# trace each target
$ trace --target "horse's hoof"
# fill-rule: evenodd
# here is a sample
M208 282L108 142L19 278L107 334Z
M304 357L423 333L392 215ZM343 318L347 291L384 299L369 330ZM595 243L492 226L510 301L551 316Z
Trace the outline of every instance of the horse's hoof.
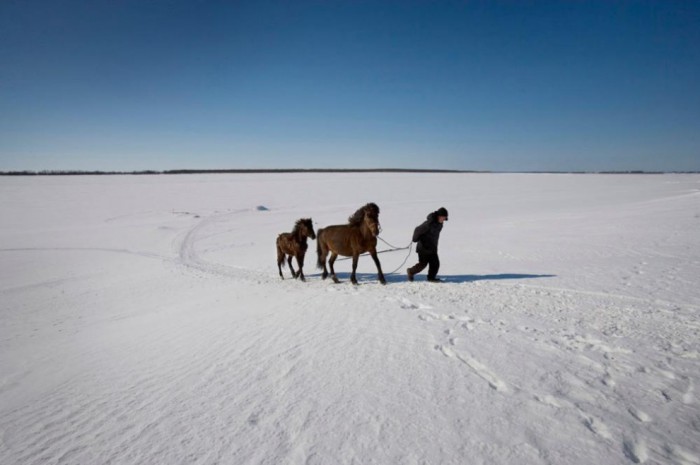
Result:
M333 280L335 284L340 284L340 281L335 277L333 277Z
M382 285L386 285L387 284L386 280L380 280L380 282Z

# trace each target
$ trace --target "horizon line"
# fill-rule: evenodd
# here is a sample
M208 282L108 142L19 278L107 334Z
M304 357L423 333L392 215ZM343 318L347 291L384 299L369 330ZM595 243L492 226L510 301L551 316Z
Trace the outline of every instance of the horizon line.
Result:
M251 169L183 169L161 170L130 170L126 171L118 170L22 170L0 171L0 176L57 176L80 175L167 175L190 174L249 174L268 173L273 174L294 173L414 173L499 174L700 174L700 171L688 170L653 171L639 170L604 170L598 171L576 170L516 170L512 171L484 170L429 169L425 168L282 168L276 169L255 168Z

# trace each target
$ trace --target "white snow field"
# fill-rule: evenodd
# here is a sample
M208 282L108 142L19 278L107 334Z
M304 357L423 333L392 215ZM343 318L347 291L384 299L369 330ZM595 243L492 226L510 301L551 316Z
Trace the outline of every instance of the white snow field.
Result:
M700 175L573 175L515 174L301 173L212 175L1 177L0 191L0 464L43 464L700 464ZM360 257L358 287L349 282L350 261L337 262L341 284L320 279L313 240L306 259L307 282L278 278L274 240L302 217L312 217L316 228L340 223L368 201L381 206L382 239L398 247L408 246L413 229L432 211L444 205L451 213L440 238L441 284L425 282L425 271L410 284L404 270L416 262L416 254L401 250L379 254L388 282L380 286L372 259Z

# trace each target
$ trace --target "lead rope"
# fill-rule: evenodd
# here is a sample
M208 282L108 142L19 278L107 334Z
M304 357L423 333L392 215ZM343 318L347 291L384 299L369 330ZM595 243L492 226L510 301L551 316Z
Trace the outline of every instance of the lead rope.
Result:
M392 271L384 274L386 275L390 275L395 273L402 268L410 256L413 246L411 241L408 246L402 247L397 247L389 243L382 238L377 235L377 239L378 239L390 247L390 249L379 251L378 250L377 254L402 250L408 250L408 253L401 264L397 268ZM338 258L337 261L342 261L351 259L349 257L345 257L341 258ZM367 253L363 253L365 254L360 255L367 255Z
M388 273L387 274L387 275L391 275L395 273L404 266L406 262L410 256L412 249L412 243L410 243L409 246L402 248L397 248L393 250L400 250L408 248L409 249L408 253L400 265L395 269ZM382 241L388 244L387 242L382 240Z

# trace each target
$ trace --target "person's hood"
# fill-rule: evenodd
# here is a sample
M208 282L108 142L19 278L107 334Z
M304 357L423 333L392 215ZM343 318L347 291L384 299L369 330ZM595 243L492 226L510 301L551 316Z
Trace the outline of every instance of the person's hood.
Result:
M427 215L427 220L432 221L436 221L437 223L437 217L440 216L445 216L447 221L449 217L447 210L443 207L441 207L441 208Z

